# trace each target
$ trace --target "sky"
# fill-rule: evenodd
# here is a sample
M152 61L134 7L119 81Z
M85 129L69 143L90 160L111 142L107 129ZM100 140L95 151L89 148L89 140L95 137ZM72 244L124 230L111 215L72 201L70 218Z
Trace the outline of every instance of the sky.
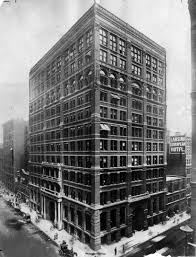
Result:
M13 117L28 119L28 83L29 70L68 30L93 4L94 0L41 0L9 0L9 3L4 3L0 0L0 128L3 123ZM187 0L97 0L101 5L165 48L167 53L167 128L172 132L178 131L184 133L190 133L191 129L191 115L190 111L191 107L190 95L191 85L190 42L190 19L187 4ZM2 131L0 130L0 143L2 140Z

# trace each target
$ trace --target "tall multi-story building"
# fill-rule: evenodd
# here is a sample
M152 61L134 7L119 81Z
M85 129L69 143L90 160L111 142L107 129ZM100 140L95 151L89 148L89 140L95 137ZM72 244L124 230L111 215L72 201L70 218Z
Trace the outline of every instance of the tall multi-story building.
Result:
M166 50L114 15L95 3L77 22L43 57L30 71L30 107L29 119L30 141L30 195L32 208L40 211L44 217L53 221L59 229L63 228L72 234L76 234L82 242L89 243L93 249L99 249L101 243L110 243L117 240L124 236L131 237L133 230L143 230L165 218L166 201L166 178L165 174L166 158L166 142L165 138L166 126Z
M3 146L4 145L0 144L0 181L2 181L3 177L3 162L4 158L3 153Z
M21 169L24 168L24 153L25 131L27 124L27 122L22 119L13 119L8 121L3 124L3 152L4 156L3 165L3 174L2 178L3 182L8 189L14 192L15 192L16 178L16 172Z

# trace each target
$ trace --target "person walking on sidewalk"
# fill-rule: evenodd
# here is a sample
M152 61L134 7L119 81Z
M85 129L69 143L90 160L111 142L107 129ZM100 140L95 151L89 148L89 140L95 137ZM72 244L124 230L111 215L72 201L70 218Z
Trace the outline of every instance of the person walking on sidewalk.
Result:
M114 250L115 256L117 255L117 250L116 246Z

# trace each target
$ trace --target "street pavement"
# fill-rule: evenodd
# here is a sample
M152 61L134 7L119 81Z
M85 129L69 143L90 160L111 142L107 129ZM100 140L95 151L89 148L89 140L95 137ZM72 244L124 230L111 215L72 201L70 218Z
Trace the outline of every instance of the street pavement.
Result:
M0 251L0 257L55 257L59 256L57 247L50 241L49 241L47 237L33 225L31 224L18 225L18 221L22 217L14 211L11 206L10 208L1 196L0 198Z

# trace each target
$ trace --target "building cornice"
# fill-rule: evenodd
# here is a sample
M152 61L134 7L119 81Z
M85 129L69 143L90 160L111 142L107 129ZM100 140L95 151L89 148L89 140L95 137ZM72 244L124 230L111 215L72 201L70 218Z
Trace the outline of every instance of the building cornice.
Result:
M114 24L114 26L125 32L125 36L130 36L137 40L138 41L142 42L146 45L158 52L162 55L166 55L166 49L161 46L142 33L137 30L124 21L101 6L100 5L96 5L96 14L103 18Z
M53 57L57 52L61 51L61 49L70 44L74 42L73 38L76 37L77 37L77 33L81 30L82 27L86 27L86 23L92 18L94 17L94 6L96 5L93 5L75 24L64 34L50 50L33 66L30 71L29 76L31 77L43 64L45 65L47 61Z

